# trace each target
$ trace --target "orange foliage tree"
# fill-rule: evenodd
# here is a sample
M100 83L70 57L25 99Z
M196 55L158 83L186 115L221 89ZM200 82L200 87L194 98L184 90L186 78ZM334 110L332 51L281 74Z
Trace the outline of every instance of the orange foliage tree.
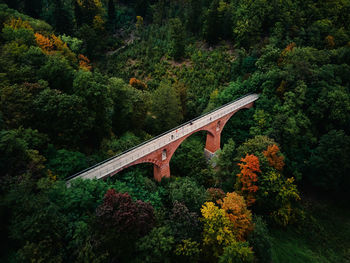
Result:
M47 37L39 33L35 33L35 37L37 45L39 46L44 53L48 55L51 54L59 53L66 58L71 62L74 63L76 62L76 58L74 53L70 50L68 46L61 38L56 36L53 34Z
M282 171L285 164L284 161L284 156L281 155L279 147L276 145L275 144L268 146L268 147L266 151L263 151L263 155L267 158L268 161L270 166L275 168L276 170L281 171Z
M253 204L256 200L255 198L255 194L258 189L258 186L254 184L258 181L258 179L257 172L261 172L260 168L259 159L254 155L248 155L247 153L246 157L241 159L241 163L237 163L240 167L241 171L241 173L237 175L241 184L241 188L240 190L242 194L246 199L247 203L248 206Z
M218 200L217 202L225 212L230 221L234 224L234 233L236 238L241 241L244 241L247 235L253 228L251 211L248 210L244 198L240 195L234 192L228 194L222 200Z
M54 45L51 39L42 35L39 33L35 33L36 42L39 47L41 48L44 53L48 54L54 50Z
M90 64L90 60L85 56L81 54L80 53L78 57L79 61L79 68L80 68L86 71L91 71L92 67Z
M147 89L147 85L143 82L142 81L135 78L131 78L129 81L129 84L135 88L143 90Z

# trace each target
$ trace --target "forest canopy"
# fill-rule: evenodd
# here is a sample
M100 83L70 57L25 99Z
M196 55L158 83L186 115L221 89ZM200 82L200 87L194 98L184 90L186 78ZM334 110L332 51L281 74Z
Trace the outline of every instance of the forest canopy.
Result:
M278 249L280 232L292 238L304 238L313 245L299 262L349 262L350 214L345 212L337 227L327 229L324 216L318 221L317 199L321 198L347 202L350 185L350 0L319 1L213 0L130 0L0 0L0 230L2 243L0 261L11 262L294 262ZM237 112L227 123L221 134L221 149L209 163L203 155L205 133L194 134L182 143L171 160L171 177L156 183L150 165L140 165L130 168L107 180L73 180L68 188L65 179L77 172L124 151L180 124L249 93L256 93L260 95L253 108ZM342 242L333 241L339 237L343 237ZM331 232L337 237L327 238Z

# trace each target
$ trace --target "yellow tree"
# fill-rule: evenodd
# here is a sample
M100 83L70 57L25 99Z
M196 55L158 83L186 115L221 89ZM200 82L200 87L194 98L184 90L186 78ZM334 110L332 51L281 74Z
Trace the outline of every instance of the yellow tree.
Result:
M251 211L248 210L244 198L240 195L234 192L228 194L222 200L218 200L217 202L225 212L226 215L233 224L234 225L233 230L236 238L241 241L244 241L247 235L253 228Z
M226 215L225 210L218 207L212 202L206 202L201 209L202 216L201 220L203 223L203 241L204 251L206 251L209 257L218 258L222 253L224 248L236 242L236 241L233 229L234 228L233 224Z

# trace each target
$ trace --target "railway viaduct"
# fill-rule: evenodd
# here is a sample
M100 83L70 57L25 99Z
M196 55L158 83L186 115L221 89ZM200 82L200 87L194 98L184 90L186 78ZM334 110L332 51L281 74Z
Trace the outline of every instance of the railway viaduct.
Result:
M114 175L124 169L131 166L142 163L152 163L154 166L154 176L155 180L159 181L164 177L170 177L170 168L169 163L175 151L184 140L193 134L199 131L207 131L206 143L204 151L207 156L211 157L216 151L220 149L220 141L221 133L226 123L235 113L241 109L251 108L256 100L260 97L258 94L249 94L192 120L185 123L177 127L128 150L71 176L67 179L68 181L78 178L92 179L96 178L99 179Z

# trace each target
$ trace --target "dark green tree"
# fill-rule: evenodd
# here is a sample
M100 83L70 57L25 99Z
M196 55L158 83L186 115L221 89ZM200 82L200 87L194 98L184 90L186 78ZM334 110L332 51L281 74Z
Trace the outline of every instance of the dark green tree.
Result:
M183 117L182 114L181 106L179 97L175 90L170 83L162 82L153 95L152 102L152 112L154 116L154 121L156 126L155 129L158 133L162 131L168 130L174 127L179 124Z
M323 190L335 192L341 190L345 192L350 188L350 182L348 172L350 168L349 160L350 156L350 137L341 130L332 130L322 136L316 148L312 152L309 162L308 174L305 175L311 184L321 188Z
M176 18L169 20L170 28L170 48L169 52L172 57L176 60L178 60L182 57L183 57L185 50L185 29L180 19L179 18Z
M220 26L219 21L219 15L218 11L219 5L219 0L213 0L210 4L210 5L205 15L205 18L203 26L203 34L205 39L210 45L214 44L218 41L219 35Z

